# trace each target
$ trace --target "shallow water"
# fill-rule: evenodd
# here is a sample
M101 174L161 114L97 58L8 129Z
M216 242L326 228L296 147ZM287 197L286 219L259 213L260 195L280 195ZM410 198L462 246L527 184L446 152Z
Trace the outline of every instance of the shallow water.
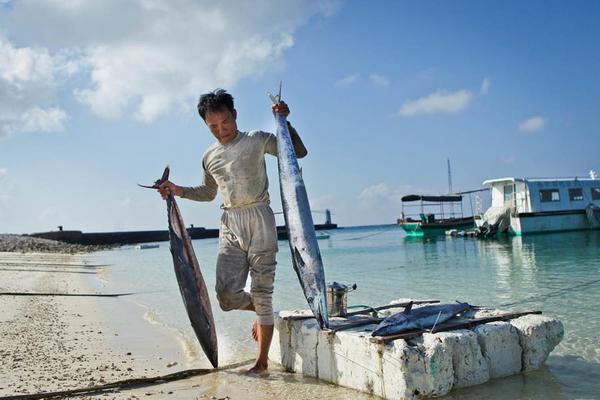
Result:
M445 301L461 300L476 305L485 305L511 310L542 310L545 314L559 318L565 326L565 338L550 356L545 367L538 371L489 382L480 386L451 392L447 399L508 398L551 399L600 398L600 231L536 235L485 241L459 238L407 239L398 226L373 226L330 231L331 239L319 241L328 280L357 284L359 289L349 294L349 304L382 305L396 298L433 298ZM142 292L122 300L137 303L148 320L167 327L187 344L189 352L188 367L207 367L208 363L202 356L185 312L174 275L168 243L161 243L159 249L137 250L132 247L97 254L102 263L109 264L97 285L105 291ZM224 365L252 358L256 350L248 332L254 317L248 312L221 312L214 296L217 239L194 240L194 247L210 292L219 336L220 365ZM275 309L308 308L292 267L287 242L280 241L274 299ZM321 385L307 379L306 383L313 391L315 383L321 398L334 398L335 386ZM294 393L287 393L288 398L303 398L297 387Z

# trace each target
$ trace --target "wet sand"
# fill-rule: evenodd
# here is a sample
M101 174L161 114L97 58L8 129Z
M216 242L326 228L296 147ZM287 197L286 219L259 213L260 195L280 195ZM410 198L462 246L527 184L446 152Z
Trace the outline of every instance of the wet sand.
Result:
M113 302L116 308L123 305L115 298L44 296L23 296L1 295L0 300L0 396L58 391L89 387L127 379L168 374L174 371L181 350L176 342L166 334L154 329L139 316L131 315L130 319L119 324L109 323L109 316L102 311L106 306L100 307L99 302ZM82 278L82 274L96 274L102 267L86 266L85 256L47 253L0 253L0 292L57 293L91 293ZM135 398L135 393L110 394L110 398Z

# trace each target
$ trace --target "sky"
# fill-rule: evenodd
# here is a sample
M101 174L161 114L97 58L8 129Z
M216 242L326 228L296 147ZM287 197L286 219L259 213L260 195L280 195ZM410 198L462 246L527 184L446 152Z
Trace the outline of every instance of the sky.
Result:
M394 223L401 213L401 195L414 193L443 194L448 192L447 159L451 162L453 191L479 189L483 180L508 176L525 177L586 176L591 169L600 170L600 2L587 1L347 1L287 1L115 0L95 1L73 0L0 1L0 233L29 233L55 230L57 226L87 232L157 229L166 228L166 206L157 193L137 187L136 183L153 183L170 164L172 182L189 187L202 183L201 155L215 141L196 111L198 95L221 86L235 96L239 130L275 130L267 92L275 92L283 80L282 96L292 109L289 117L310 152L301 164L315 223L324 222L323 209L332 209L334 222L342 226ZM221 196L211 203L179 200L185 223L214 228L219 226ZM267 155L272 209L281 211L276 158Z

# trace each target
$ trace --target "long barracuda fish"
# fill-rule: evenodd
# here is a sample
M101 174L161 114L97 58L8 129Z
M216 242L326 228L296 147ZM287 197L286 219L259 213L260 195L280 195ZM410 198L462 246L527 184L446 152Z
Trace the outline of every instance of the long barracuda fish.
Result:
M469 309L471 306L467 303L443 304L429 305L412 309L412 301L403 311L392 315L383 320L372 333L372 336L388 336L412 330L424 330L438 325Z
M276 114L278 161L281 196L289 243L294 267L309 305L321 329L329 328L329 323L326 300L326 290L323 264L315 233L313 221L306 191L287 124L286 117ZM281 98L281 86L278 96L271 96L272 102L277 103Z
M173 194L168 195L167 204L170 244L170 248L173 260L175 273L186 310L195 333L205 353L214 368L218 368L218 346L215 325L208 293L192 244ZM167 166L164 171L163 176L151 186L138 185L142 187L156 189L169 178L169 167Z

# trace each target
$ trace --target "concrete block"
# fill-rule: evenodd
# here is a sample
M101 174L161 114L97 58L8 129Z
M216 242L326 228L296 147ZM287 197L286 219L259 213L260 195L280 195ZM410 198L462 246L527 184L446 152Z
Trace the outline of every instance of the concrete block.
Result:
M458 388L476 385L486 382L490 379L488 360L482 354L477 338L477 334L469 330L457 330L449 332L440 332L435 335L452 354L452 366L454 375L453 380L453 388Z
M510 321L510 324L516 328L519 336L520 345L522 349L522 367L523 371L538 369L547 358L549 354L560 342L564 336L564 328L561 322L555 319L540 315L530 314Z
M446 395L453 387L453 375L452 354L440 339L438 334L426 334L411 344L403 340L394 341L384 346L382 354L382 366L383 392L381 396L387 399L417 399L425 397Z
M522 351L519 342L519 336L515 327L506 322L494 322L478 326L472 330L478 335L478 342L482 353L488 362L490 378L495 378L508 376L517 373L521 371L521 359Z
M289 317L305 315L297 311L293 312L285 311L275 315L275 328L270 351L270 357L286 369L292 372L301 372L311 376L316 376L316 350L317 338L314 333L318 331L318 325L315 319L294 320Z
M425 362L425 370L426 374L421 379L420 385L416 386L424 396L441 396L447 394L451 389L453 385L454 375L452 357L452 352L439 334L432 334L426 333L415 342L422 353L422 357Z
M427 362L424 358L423 352L416 346L410 345L405 340L399 340L387 344L383 347L382 362L382 378L383 384L382 397L386 399L416 399L421 397L423 392L429 391L432 385L428 384L429 376Z
M383 346L369 342L369 335L358 331L348 331L335 334L324 332L318 333L319 341L317 350L318 360L318 378L330 382L346 387L381 396L383 392L382 385L382 376L381 355Z
M495 322L477 326L471 330L466 329L432 334L426 332L420 337L410 340L397 340L386 344L372 343L369 326L337 332L320 331L315 319L295 319L290 317L305 314L294 312L280 312L275 318L275 332L270 354L271 359L281 364L289 371L298 372L329 382L375 395L387 399L417 399L445 395L452 389L480 384L494 378L507 376L538 367L563 337L563 326L559 321L536 315L525 316L510 322ZM474 317L496 315L496 310L474 310Z

